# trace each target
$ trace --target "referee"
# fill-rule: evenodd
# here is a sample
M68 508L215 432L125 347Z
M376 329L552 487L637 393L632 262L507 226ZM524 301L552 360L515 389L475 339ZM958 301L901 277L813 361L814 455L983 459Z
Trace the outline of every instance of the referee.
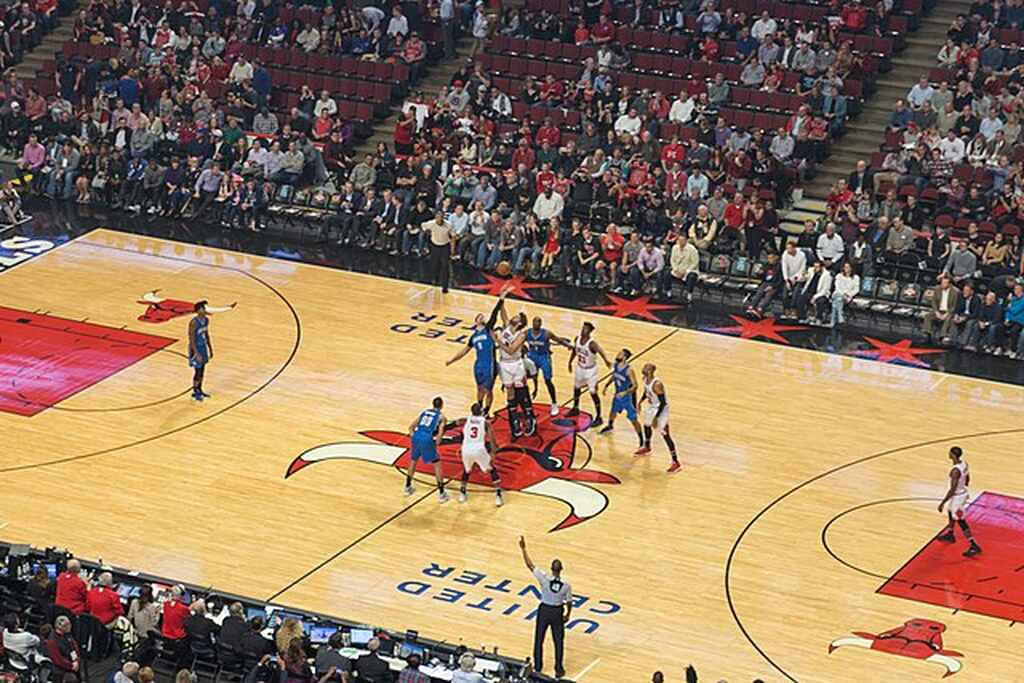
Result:
M572 599L571 586L561 577L562 563L557 559L553 560L551 566L552 576L535 567L527 552L525 539L520 535L519 543L524 562L540 584L541 600L535 623L534 646L534 666L537 673L543 672L543 646L547 628L551 628L555 651L555 678L564 678L563 653L565 623L569 621L572 608Z
M442 293L448 293L450 270L450 259L455 250L457 240L450 226L445 220L442 212L436 211L434 219L423 224L422 228L428 231L430 240L429 269L431 282L441 285Z

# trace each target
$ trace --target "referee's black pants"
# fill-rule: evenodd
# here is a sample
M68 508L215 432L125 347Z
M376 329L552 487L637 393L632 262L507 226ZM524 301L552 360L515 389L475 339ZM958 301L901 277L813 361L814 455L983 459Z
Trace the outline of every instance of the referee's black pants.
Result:
M565 625L563 619L563 607L558 605L548 605L542 603L539 607L535 624L534 649L534 667L536 672L541 672L543 668L543 646L547 630L551 629L555 652L555 672L557 676L564 676L563 657Z
M430 277L432 282L441 286L443 292L447 292L449 287L450 265L451 248L448 244L440 246L436 245L431 242L429 254L429 269Z

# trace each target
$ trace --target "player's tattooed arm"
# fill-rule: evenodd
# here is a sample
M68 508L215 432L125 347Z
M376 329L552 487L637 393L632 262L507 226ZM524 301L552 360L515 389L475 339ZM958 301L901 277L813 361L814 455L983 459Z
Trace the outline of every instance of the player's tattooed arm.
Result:
M667 404L663 385L660 380L656 380L653 387L655 394L658 399L658 405L656 413L656 417L660 417Z
M610 368L612 365L608 357L601 346L596 341L592 341L590 345L592 351L598 354L603 360L606 366Z

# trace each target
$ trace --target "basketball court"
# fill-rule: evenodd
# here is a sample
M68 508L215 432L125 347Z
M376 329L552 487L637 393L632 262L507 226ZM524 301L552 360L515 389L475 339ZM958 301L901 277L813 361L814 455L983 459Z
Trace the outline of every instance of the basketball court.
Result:
M468 504L440 504L427 476L410 499L402 495L408 424L437 395L444 396L448 418L464 417L474 396L471 358L446 369L477 312L489 312L496 299L482 292L455 291L445 297L427 286L99 229L3 272L0 305L0 428L8 441L2 459L4 540L66 547L81 555L230 592L434 637L525 658L531 649L534 596L515 541L523 533L539 566L558 555L578 597L567 639L568 676L583 681L645 681L658 668L675 681L690 662L705 680L933 681L954 670L961 681L1018 680L1024 657L1024 511L1024 468L1020 467L1022 387L511 300L559 335L572 337L588 319L609 356L628 346L637 366L653 361L666 387L684 470L669 477L667 451L657 437L652 457L634 459L635 434L621 416L612 436L574 430L570 418L542 419L537 437L502 443L510 492L499 510L486 486L473 486ZM947 449L961 445L973 469L971 520L985 552L973 560L934 540L946 519L935 510L948 479ZM189 308L201 298L214 307L238 306L211 316L214 354L205 385L214 398L199 404L189 399L191 374L186 361ZM566 350L557 350L554 365L560 400L572 398Z

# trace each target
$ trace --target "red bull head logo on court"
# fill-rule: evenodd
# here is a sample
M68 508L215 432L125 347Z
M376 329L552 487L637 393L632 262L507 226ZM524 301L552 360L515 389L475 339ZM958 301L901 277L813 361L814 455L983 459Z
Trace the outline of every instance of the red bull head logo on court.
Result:
M963 663L957 658L964 656L960 652L944 649L942 635L946 628L941 622L918 618L909 620L900 626L876 635L865 632L854 632L852 636L842 637L831 642L829 646L829 654L842 647L850 646L924 661L940 665L946 669L944 677L950 676L960 671Z
M138 317L138 321L155 324L164 323L176 318L187 316L195 312L195 302L162 297L158 295L159 289L144 293L137 302L146 306L145 312ZM207 305L206 309L208 313L218 313L230 310L234 306L215 307Z
M549 531L566 529L598 516L608 505L608 496L590 484L620 484L619 479L609 473L583 468L573 468L578 445L589 454L591 448L578 432L590 423L590 416L582 412L577 416L548 419L548 405L536 404L534 409L537 420L537 433L512 441L505 409L497 411L492 422L498 447L493 462L501 476L503 489L556 499L569 507L569 514ZM391 467L403 473L410 463L410 436L406 433L391 431L363 431L362 435L373 441L367 442L345 442L322 445L304 452L293 461L285 474L285 479L314 463L329 460L361 460ZM462 435L460 427L448 427L443 436L439 450L443 477L456 481L461 477L462 467L460 453ZM481 486L491 486L490 478L474 469L469 482ZM417 474L433 476L433 466L419 462L416 469Z

